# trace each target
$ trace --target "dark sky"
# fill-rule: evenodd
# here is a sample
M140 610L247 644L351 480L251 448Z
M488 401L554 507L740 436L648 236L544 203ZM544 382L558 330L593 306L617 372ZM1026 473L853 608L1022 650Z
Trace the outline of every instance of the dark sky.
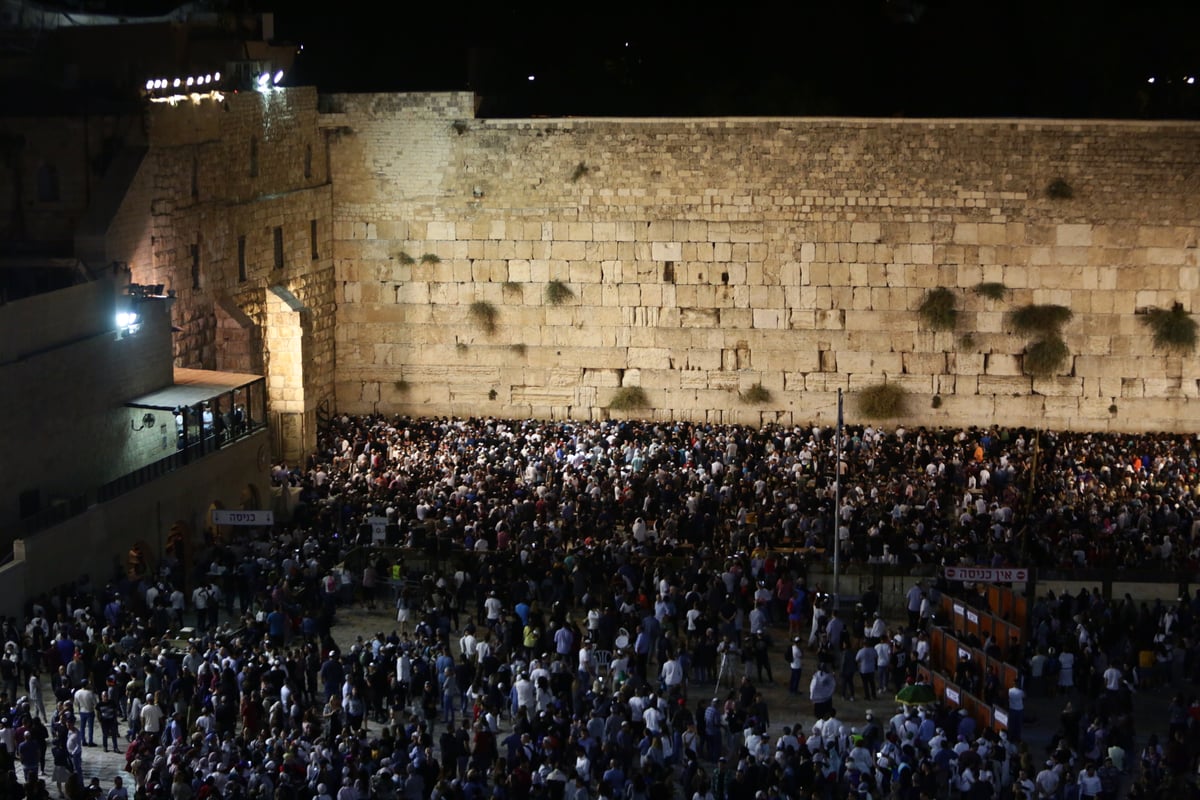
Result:
M473 90L483 98L480 116L733 115L1164 117L1200 118L1200 82L1187 84L1188 76L1200 77L1200 2L1015 0L984 3L971 0L830 0L826 2L681 4L615 2L599 4L458 4L397 7L363 0L344 0L332 16L325 4L308 9L302 1L276 6L277 35L305 45L292 79L333 91Z

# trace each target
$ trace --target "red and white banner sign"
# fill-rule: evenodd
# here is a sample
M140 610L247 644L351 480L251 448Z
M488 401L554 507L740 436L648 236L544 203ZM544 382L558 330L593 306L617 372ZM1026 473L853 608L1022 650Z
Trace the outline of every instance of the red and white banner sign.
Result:
M946 579L954 581L998 583L1024 582L1029 579L1028 568L1003 568L947 566L944 568Z

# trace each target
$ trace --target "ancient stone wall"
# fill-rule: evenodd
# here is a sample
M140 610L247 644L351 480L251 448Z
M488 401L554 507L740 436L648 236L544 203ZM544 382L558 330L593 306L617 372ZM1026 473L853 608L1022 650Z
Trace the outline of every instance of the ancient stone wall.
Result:
M650 406L631 415L752 423L830 419L839 387L850 393L849 418L859 390L885 381L907 390L905 420L925 424L1004 423L1097 429L1192 429L1198 418L1200 359L1158 351L1136 312L1152 307L1200 310L1200 126L1196 123L820 119L574 120L475 120L470 95L338 95L324 98L320 125L330 131L334 264L337 288L336 398L343 411L599 418L622 387L644 388ZM1061 304L1075 315L1062 330L1070 355L1056 375L1034 378L1023 373L1030 337L1014 335L1007 313L1027 304ZM932 331L918 311L928 291L949 288L960 312L953 331ZM990 300L974 291L984 281L1004 284L1005 298ZM557 303L546 296L553 281L570 291ZM746 394L759 383L766 398Z
M149 115L150 149L142 168L152 180L149 214L152 261L132 263L134 282L160 284L177 293L175 355L178 366L263 371L271 378L273 358L287 363L288 382L270 397L273 413L300 413L315 421L315 407L333 399L334 297L330 192L324 133L318 129L317 96L312 87L226 94L222 100L154 106ZM309 355L301 356L299 338L263 336L268 320L268 296L274 287L293 294L305 306L304 323ZM305 435L285 448L288 453L302 452L314 442L315 423L305 428ZM291 363L304 357L305 370L292 370ZM263 349L272 340L288 352ZM287 410L274 407L286 397Z

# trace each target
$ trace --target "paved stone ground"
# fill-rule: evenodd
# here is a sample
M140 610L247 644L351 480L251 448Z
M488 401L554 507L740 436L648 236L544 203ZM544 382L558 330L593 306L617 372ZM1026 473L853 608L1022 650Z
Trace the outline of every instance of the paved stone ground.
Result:
M811 703L806 697L808 680L815 665L815 655L806 652L804 677L801 696L792 696L787 691L788 675L781 649L787 640L786 629L775 628L775 646L771 658L774 682L755 682L768 702L771 713L769 732L773 739L782 734L782 727L802 723L806 732L814 720ZM1034 699L1027 702L1025 739L1031 746L1036 763L1045 756L1048 746L1059 725L1059 716L1066 698ZM348 649L359 635L368 640L380 631L389 632L394 628L394 616L390 610L370 611L356 607L340 609L333 636L344 649ZM1161 739L1165 730L1166 709L1174 693L1183 688L1162 687L1138 693L1135 704L1135 723L1138 735L1138 751L1149 734L1157 732ZM99 746L84 749L84 779L98 776L106 792L113 786L113 777L120 775L128 787L132 787L132 777L124 771L124 753L103 752ZM861 685L854 701L834 700L840 718L846 726L863 727L867 710L873 710L878 721L884 722L894 714L897 706L890 694L881 692L877 701L869 702L862 698ZM699 698L714 695L713 683L689 687L689 702L693 707ZM54 697L46 691L47 709L54 709ZM1136 762L1136 752L1130 754L1131 762ZM50 785L51 796L56 794L55 787ZM729 690L727 681L722 691Z

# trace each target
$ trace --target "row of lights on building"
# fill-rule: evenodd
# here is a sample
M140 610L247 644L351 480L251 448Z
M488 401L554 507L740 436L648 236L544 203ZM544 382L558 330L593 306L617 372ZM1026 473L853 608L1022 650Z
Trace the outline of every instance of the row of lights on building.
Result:
M1181 81L1189 85L1194 85L1197 79L1193 76L1186 76L1182 78L1181 77ZM1147 79L1147 83L1151 84L1155 84L1157 82L1157 78L1152 76ZM1169 78L1167 82L1170 82Z
M277 85L282 81L284 74L283 70L278 70L273 75L268 72L264 72L259 75L256 80L256 88L260 90L266 89L273 85Z
M170 88L191 88L213 84L221 80L221 72L198 76L189 76L185 78L175 78L171 80L163 78L148 80L145 85L146 91L151 91Z

